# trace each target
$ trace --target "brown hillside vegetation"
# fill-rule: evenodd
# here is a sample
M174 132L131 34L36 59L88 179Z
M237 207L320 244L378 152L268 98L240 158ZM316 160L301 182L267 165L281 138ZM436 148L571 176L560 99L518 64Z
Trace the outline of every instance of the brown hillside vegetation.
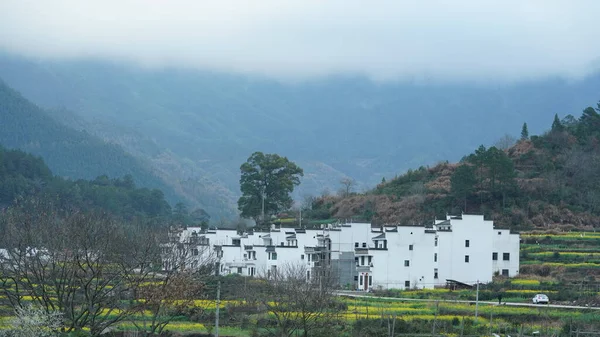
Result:
M481 146L458 163L439 163L432 167L419 167L380 185L365 194L354 194L347 197L328 196L326 201L319 199L313 205L313 212L328 213L330 217L343 219L357 218L377 224L390 223L403 224L426 223L450 213L481 213L501 227L520 229L540 228L566 230L600 228L600 134L600 103L597 109L587 108L578 120L569 115L562 120L555 119L551 130L540 136L524 137L505 151L493 147L487 148Z

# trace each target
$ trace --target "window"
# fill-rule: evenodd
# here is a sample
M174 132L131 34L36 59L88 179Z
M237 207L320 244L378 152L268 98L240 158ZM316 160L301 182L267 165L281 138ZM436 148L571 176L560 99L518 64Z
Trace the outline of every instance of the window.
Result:
M249 270L249 272L248 272L250 276L254 276L255 272L255 268L254 267L250 267Z
M413 244L409 245L409 250L412 251L413 249L413 245L411 245Z
M439 246L438 245L438 237L435 237L434 244L435 247Z
M239 239L232 239L232 245L235 246L240 246L241 244L241 240Z
M405 281L405 287L408 288L410 287L410 281Z
M369 276L368 279L369 280L368 283L370 287L372 284L372 276Z
M507 269L502 269L502 276L507 277L509 276L509 270Z
M470 240L465 240L465 247L470 247Z
M277 254L276 252L272 252L271 254L270 252L270 259L273 260L277 260Z
M237 270L237 272L238 274L242 274L242 267L238 267Z
M434 262L437 262L437 253L434 253Z
M470 260L469 255L465 255L465 263L469 263Z
M503 260L505 261L509 261L510 259L510 253L503 253Z
M410 263L409 260L405 260L404 262L404 266L407 267L409 267Z
M308 261L309 262L311 262L311 254L309 254L307 255Z
M436 267L434 270L434 279L438 279L438 270Z
M493 252L492 255L492 259L493 261L497 261L498 259L498 254L497 252Z
M365 256L361 256L361 266L364 266L365 264Z
M354 276L354 281L358 281L358 276L356 276L358 275Z
M192 252L194 256L200 255L199 254L199 250L197 249L193 249Z
M368 256L368 264L370 265L372 261L372 256Z
M503 233L500 231L498 231L498 235L501 235Z
M305 258L304 254L301 254L301 260L304 260L304 256Z
M359 247L359 243L357 242L355 242L355 248L358 248Z
M361 285L362 287L363 283L363 275L360 275L359 280L359 285Z
M362 245L363 248L366 248L367 246L366 242L363 242Z
M247 254L243 254L243 259L246 260L247 258Z

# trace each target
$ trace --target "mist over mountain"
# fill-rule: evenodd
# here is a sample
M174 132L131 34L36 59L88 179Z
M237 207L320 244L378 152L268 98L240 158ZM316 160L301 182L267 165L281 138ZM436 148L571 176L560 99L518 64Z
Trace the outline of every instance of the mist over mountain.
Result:
M202 207L218 216L223 212L227 212L228 204L218 204L218 200L212 197L202 201L203 194L199 193L193 198L177 189L177 184L165 183L157 171L151 167L145 159L128 154L119 144L108 143L84 130L79 131L58 122L53 117L59 115L64 119L70 118L74 123L81 120L77 115L66 110L46 111L31 102L0 80L0 145L23 150L43 157L53 171L61 177L74 180L81 179L91 180L97 177L118 179L128 175L138 186L160 189L171 203L183 202L195 208Z
M191 197L201 194L214 196L224 203L233 204L239 192L239 167L253 151L277 153L297 162L306 172L296 196L321 193L325 189L334 192L340 187L339 180L346 176L356 179L359 190L373 186L384 177L392 177L408 169L445 160L454 161L480 144L490 145L507 133L517 138L524 121L532 133L541 133L554 113L563 116L595 103L600 85L600 74L577 81L567 81L556 78L513 84L401 82L374 82L361 77L330 77L301 82L288 83L256 77L181 69L146 69L130 65L96 61L40 61L4 55L0 57L0 77L40 106L54 109L53 117L61 122L118 144L135 156L147 162L169 183L176 184L180 192Z

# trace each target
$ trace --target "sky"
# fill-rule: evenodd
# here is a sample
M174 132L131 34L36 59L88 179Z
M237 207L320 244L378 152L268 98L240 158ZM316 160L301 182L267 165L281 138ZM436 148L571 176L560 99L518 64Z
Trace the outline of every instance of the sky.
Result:
M374 80L425 79L448 81L519 81L558 76L569 79L579 79L600 70L600 32L597 15L600 11L600 1L596 0L468 0L396 0L364 1L342 0L260 0L256 1L148 0L1 0L0 5L0 50L14 54L43 59L96 59L133 63L148 67L179 67L257 75L282 79L305 79L336 75L366 76Z

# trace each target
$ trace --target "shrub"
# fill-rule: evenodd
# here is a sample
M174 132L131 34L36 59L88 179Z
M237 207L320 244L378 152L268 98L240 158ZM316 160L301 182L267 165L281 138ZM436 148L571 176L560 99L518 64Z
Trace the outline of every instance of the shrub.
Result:
M44 309L33 306L29 306L21 308L17 308L16 313L16 317L12 319L10 328L6 330L0 331L0 337L29 337L33 336L40 337L49 337L58 336L58 330L62 323L62 314L58 312L53 312L47 313Z

